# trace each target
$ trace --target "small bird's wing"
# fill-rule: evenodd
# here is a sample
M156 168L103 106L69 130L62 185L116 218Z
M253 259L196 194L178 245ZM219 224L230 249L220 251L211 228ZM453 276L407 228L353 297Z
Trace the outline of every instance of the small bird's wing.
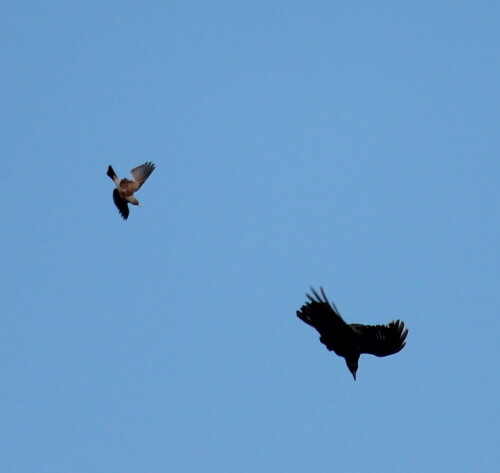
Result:
M334 339L331 338L340 339L345 336L346 332L350 331L349 325L343 320L337 308L333 302L329 302L324 290L321 287L321 296L311 287L312 296L307 294L309 300L296 314L302 321L315 328L321 335L320 340L329 350L333 350Z
M148 178L154 170L156 166L151 162L147 162L131 170L131 174L134 180L132 183L128 184L131 187L135 187L133 191L134 192L138 190Z
M113 199L116 206L117 207L120 214L124 220L128 220L127 219L129 215L129 210L127 201L120 196L120 192L115 188L113 192Z
M408 331L404 326L404 322L397 320L385 325L372 325L350 324L357 336L356 338L360 352L375 355L379 357L383 357L397 353L404 348Z

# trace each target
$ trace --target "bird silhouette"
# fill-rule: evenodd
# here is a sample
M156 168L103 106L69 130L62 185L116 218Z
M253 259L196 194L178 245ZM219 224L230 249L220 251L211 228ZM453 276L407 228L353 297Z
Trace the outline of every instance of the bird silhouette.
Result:
M312 295L306 294L309 301L295 313L302 321L316 329L320 335L320 342L324 344L329 351L333 351L339 356L345 358L346 364L355 381L358 368L358 363L361 353L370 354L380 357L391 355L399 352L404 348L408 331L401 320L393 321L386 325L347 324L343 319L334 303L329 301L322 286L320 295L311 287Z

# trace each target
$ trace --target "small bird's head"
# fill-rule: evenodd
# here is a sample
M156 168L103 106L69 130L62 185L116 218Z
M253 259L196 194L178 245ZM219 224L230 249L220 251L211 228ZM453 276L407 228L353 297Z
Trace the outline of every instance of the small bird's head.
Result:
M358 368L358 359L360 358L346 358L346 363L348 368L352 374L354 379L355 381L356 379L356 375Z
M130 196L128 200L131 204L138 206L141 206L140 202L134 197L136 196Z

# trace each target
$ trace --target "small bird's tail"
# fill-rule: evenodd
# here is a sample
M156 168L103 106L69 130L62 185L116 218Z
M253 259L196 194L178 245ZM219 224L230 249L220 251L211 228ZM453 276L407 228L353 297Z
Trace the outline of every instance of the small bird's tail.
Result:
M114 181L116 181L117 177L117 176L113 169L111 165L110 164L107 171L107 175Z

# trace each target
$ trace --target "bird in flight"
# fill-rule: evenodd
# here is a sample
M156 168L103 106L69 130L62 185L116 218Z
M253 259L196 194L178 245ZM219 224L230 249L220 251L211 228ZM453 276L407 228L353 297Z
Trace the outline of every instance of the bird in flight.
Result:
M339 356L345 358L346 364L355 381L360 355L364 353L382 357L397 353L404 348L408 331L404 326L404 322L399 320L393 321L386 325L375 325L347 324L342 318L337 308L333 302L329 302L325 292L321 286L321 296L311 287L312 295L306 294L309 300L295 313L301 320L316 329L320 335L320 342L324 344L329 351L333 351Z
M134 205L141 206L140 202L135 198L134 193L139 190L144 183L155 169L155 164L151 162L146 162L130 171L133 179L131 180L124 178L122 179L118 178L111 165L108 167L107 174L114 182L116 186L113 192L113 200L120 214L125 221L129 215L129 203Z

